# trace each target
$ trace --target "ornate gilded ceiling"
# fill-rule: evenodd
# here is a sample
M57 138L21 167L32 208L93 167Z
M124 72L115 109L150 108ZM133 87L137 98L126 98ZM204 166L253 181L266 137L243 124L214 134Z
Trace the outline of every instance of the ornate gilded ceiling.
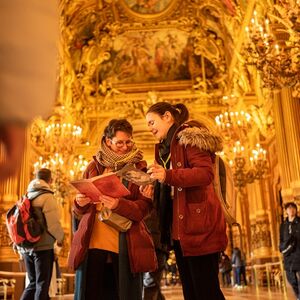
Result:
M159 100L185 103L190 109L192 118L206 117L208 122L213 122L214 117L225 108L222 96L234 93L243 100L239 108L252 106L255 112L262 111L265 117L264 108L255 90L254 78L256 73L249 71L240 55L244 36L244 27L249 20L255 4L255 0L247 1L247 7L245 1L221 0L202 1L198 0L97 0L60 0L60 13L61 37L59 43L60 64L59 82L54 116L60 116L60 123L72 122L83 127L82 138L93 146L84 152L92 153L98 145L101 132L110 118L127 117L134 124L136 141L145 148L153 146L153 140L144 123L144 115L149 105ZM266 120L258 117L255 119L262 124ZM41 146L45 143L40 139Z
M240 8L232 1L181 1L175 0L145 1L121 0L119 1L61 1L62 46L61 53L62 63L61 74L63 88L60 89L59 101L68 105L81 101L86 105L110 107L111 98L124 99L126 103L130 102L128 95L132 96L133 101L137 101L135 93L144 93L141 101L145 102L145 96L150 91L162 92L169 96L176 91L189 91L186 95L174 100L194 99L195 90L209 95L222 94L226 88L228 71L234 48L234 39L239 30ZM198 93L195 98L200 98Z

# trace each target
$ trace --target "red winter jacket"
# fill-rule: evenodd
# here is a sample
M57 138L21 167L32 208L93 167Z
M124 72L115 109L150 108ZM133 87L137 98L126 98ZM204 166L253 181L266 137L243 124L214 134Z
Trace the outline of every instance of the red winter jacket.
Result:
M128 188L131 192L131 194L125 198L120 198L117 208L112 211L133 221L131 228L126 233L129 257L132 273L154 271L157 267L157 262L153 242L149 232L144 223L143 220L149 213L152 208L152 200L141 195L138 186L129 182ZM78 230L74 233L69 258L69 267L76 270L83 260L87 252L95 218L96 209L95 205L91 204L81 207L74 201L74 212L80 219ZM104 171L104 167L99 164L95 158L88 166L84 174L83 178L90 178L102 174ZM135 165L137 168L141 169L146 167L146 163L142 161Z
M174 192L172 238L180 241L184 256L198 256L223 251L227 245L226 227L225 220L220 202L214 190L213 184L214 176L213 166L214 160L214 153L221 150L221 143L220 139L203 129L185 124L178 128L173 137L170 148L171 154L171 162L172 168L166 171L165 183L174 187ZM156 147L156 159L158 159L158 144Z

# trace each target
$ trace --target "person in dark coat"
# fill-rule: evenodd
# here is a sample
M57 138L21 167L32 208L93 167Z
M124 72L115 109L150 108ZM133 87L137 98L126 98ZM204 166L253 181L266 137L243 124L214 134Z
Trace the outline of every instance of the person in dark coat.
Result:
M104 195L100 196L100 203L94 205L89 198L82 194L77 194L74 203L74 212L78 228L74 235L69 256L69 265L72 269L76 269L76 279L75 300L95 300L99 299L120 300L142 300L142 272L153 271L157 268L157 263L152 239L146 228L143 220L150 212L152 208L152 200L144 196L147 192L145 187L142 195L137 185L123 180L123 184L128 188L131 194L124 198L115 198ZM114 119L110 121L104 132L99 151L87 167L84 173L84 178L90 178L107 172L119 170L128 164L132 164L139 169L146 169L146 163L142 159L142 153L134 144L132 140L132 125L125 119L118 120ZM99 215L104 207L110 209L114 212L132 221L132 226L125 232L121 232L100 220Z
M222 150L222 141L220 137L210 132L205 126L195 121L187 123L189 113L185 105L181 104L172 105L166 102L158 102L150 107L146 114L146 120L150 131L159 142L155 148L155 163L148 168L151 177L161 183L160 189L161 199L161 213L164 213L162 228L162 236L172 244L174 248L179 272L183 288L184 299L191 300L209 299L213 300L224 299L219 283L218 274L219 253L225 250L227 242L225 219L220 202L214 190L214 170L215 152Z
M300 219L297 215L297 205L293 202L289 202L285 204L285 208L287 216L280 226L280 243L279 247L280 251L283 255L284 262L284 266L286 273L287 279L293 289L295 295L297 299L300 299Z
M222 277L223 286L231 286L231 274L232 268L231 261L227 254L223 252L222 251L220 258L220 262L219 266Z

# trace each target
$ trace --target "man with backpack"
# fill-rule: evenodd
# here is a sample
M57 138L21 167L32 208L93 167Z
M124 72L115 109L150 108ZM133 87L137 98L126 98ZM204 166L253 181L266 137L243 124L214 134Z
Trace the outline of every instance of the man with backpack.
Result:
M32 180L29 185L27 191L27 196L31 201L33 212L44 226L44 230L39 240L31 246L17 246L18 251L22 254L25 263L26 271L28 275L29 283L23 292L20 300L45 300L49 299L48 292L51 279L52 271L54 260L54 244L56 240L58 247L62 245L64 234L59 218L59 209L56 200L54 199L53 192L49 185L51 182L51 170L43 168L36 173L36 179Z

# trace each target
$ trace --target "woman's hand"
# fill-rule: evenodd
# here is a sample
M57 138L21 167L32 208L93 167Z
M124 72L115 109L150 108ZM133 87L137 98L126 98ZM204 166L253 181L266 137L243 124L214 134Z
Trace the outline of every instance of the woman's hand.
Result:
M156 163L158 162L154 162L154 164L150 165L148 170L147 173L151 174L150 177L154 179L156 179L161 183L163 183L165 180L166 174L166 170L160 165Z
M119 202L119 198L115 198L108 196L104 195L100 195L102 196L99 196L99 201L106 207L110 209L114 209L118 206Z
M140 185L139 190L144 197L148 198L152 198L153 194L154 188L152 184L147 185L141 186Z
M78 205L82 207L90 203L91 203L91 199L84 194L76 194L76 196L75 200Z

